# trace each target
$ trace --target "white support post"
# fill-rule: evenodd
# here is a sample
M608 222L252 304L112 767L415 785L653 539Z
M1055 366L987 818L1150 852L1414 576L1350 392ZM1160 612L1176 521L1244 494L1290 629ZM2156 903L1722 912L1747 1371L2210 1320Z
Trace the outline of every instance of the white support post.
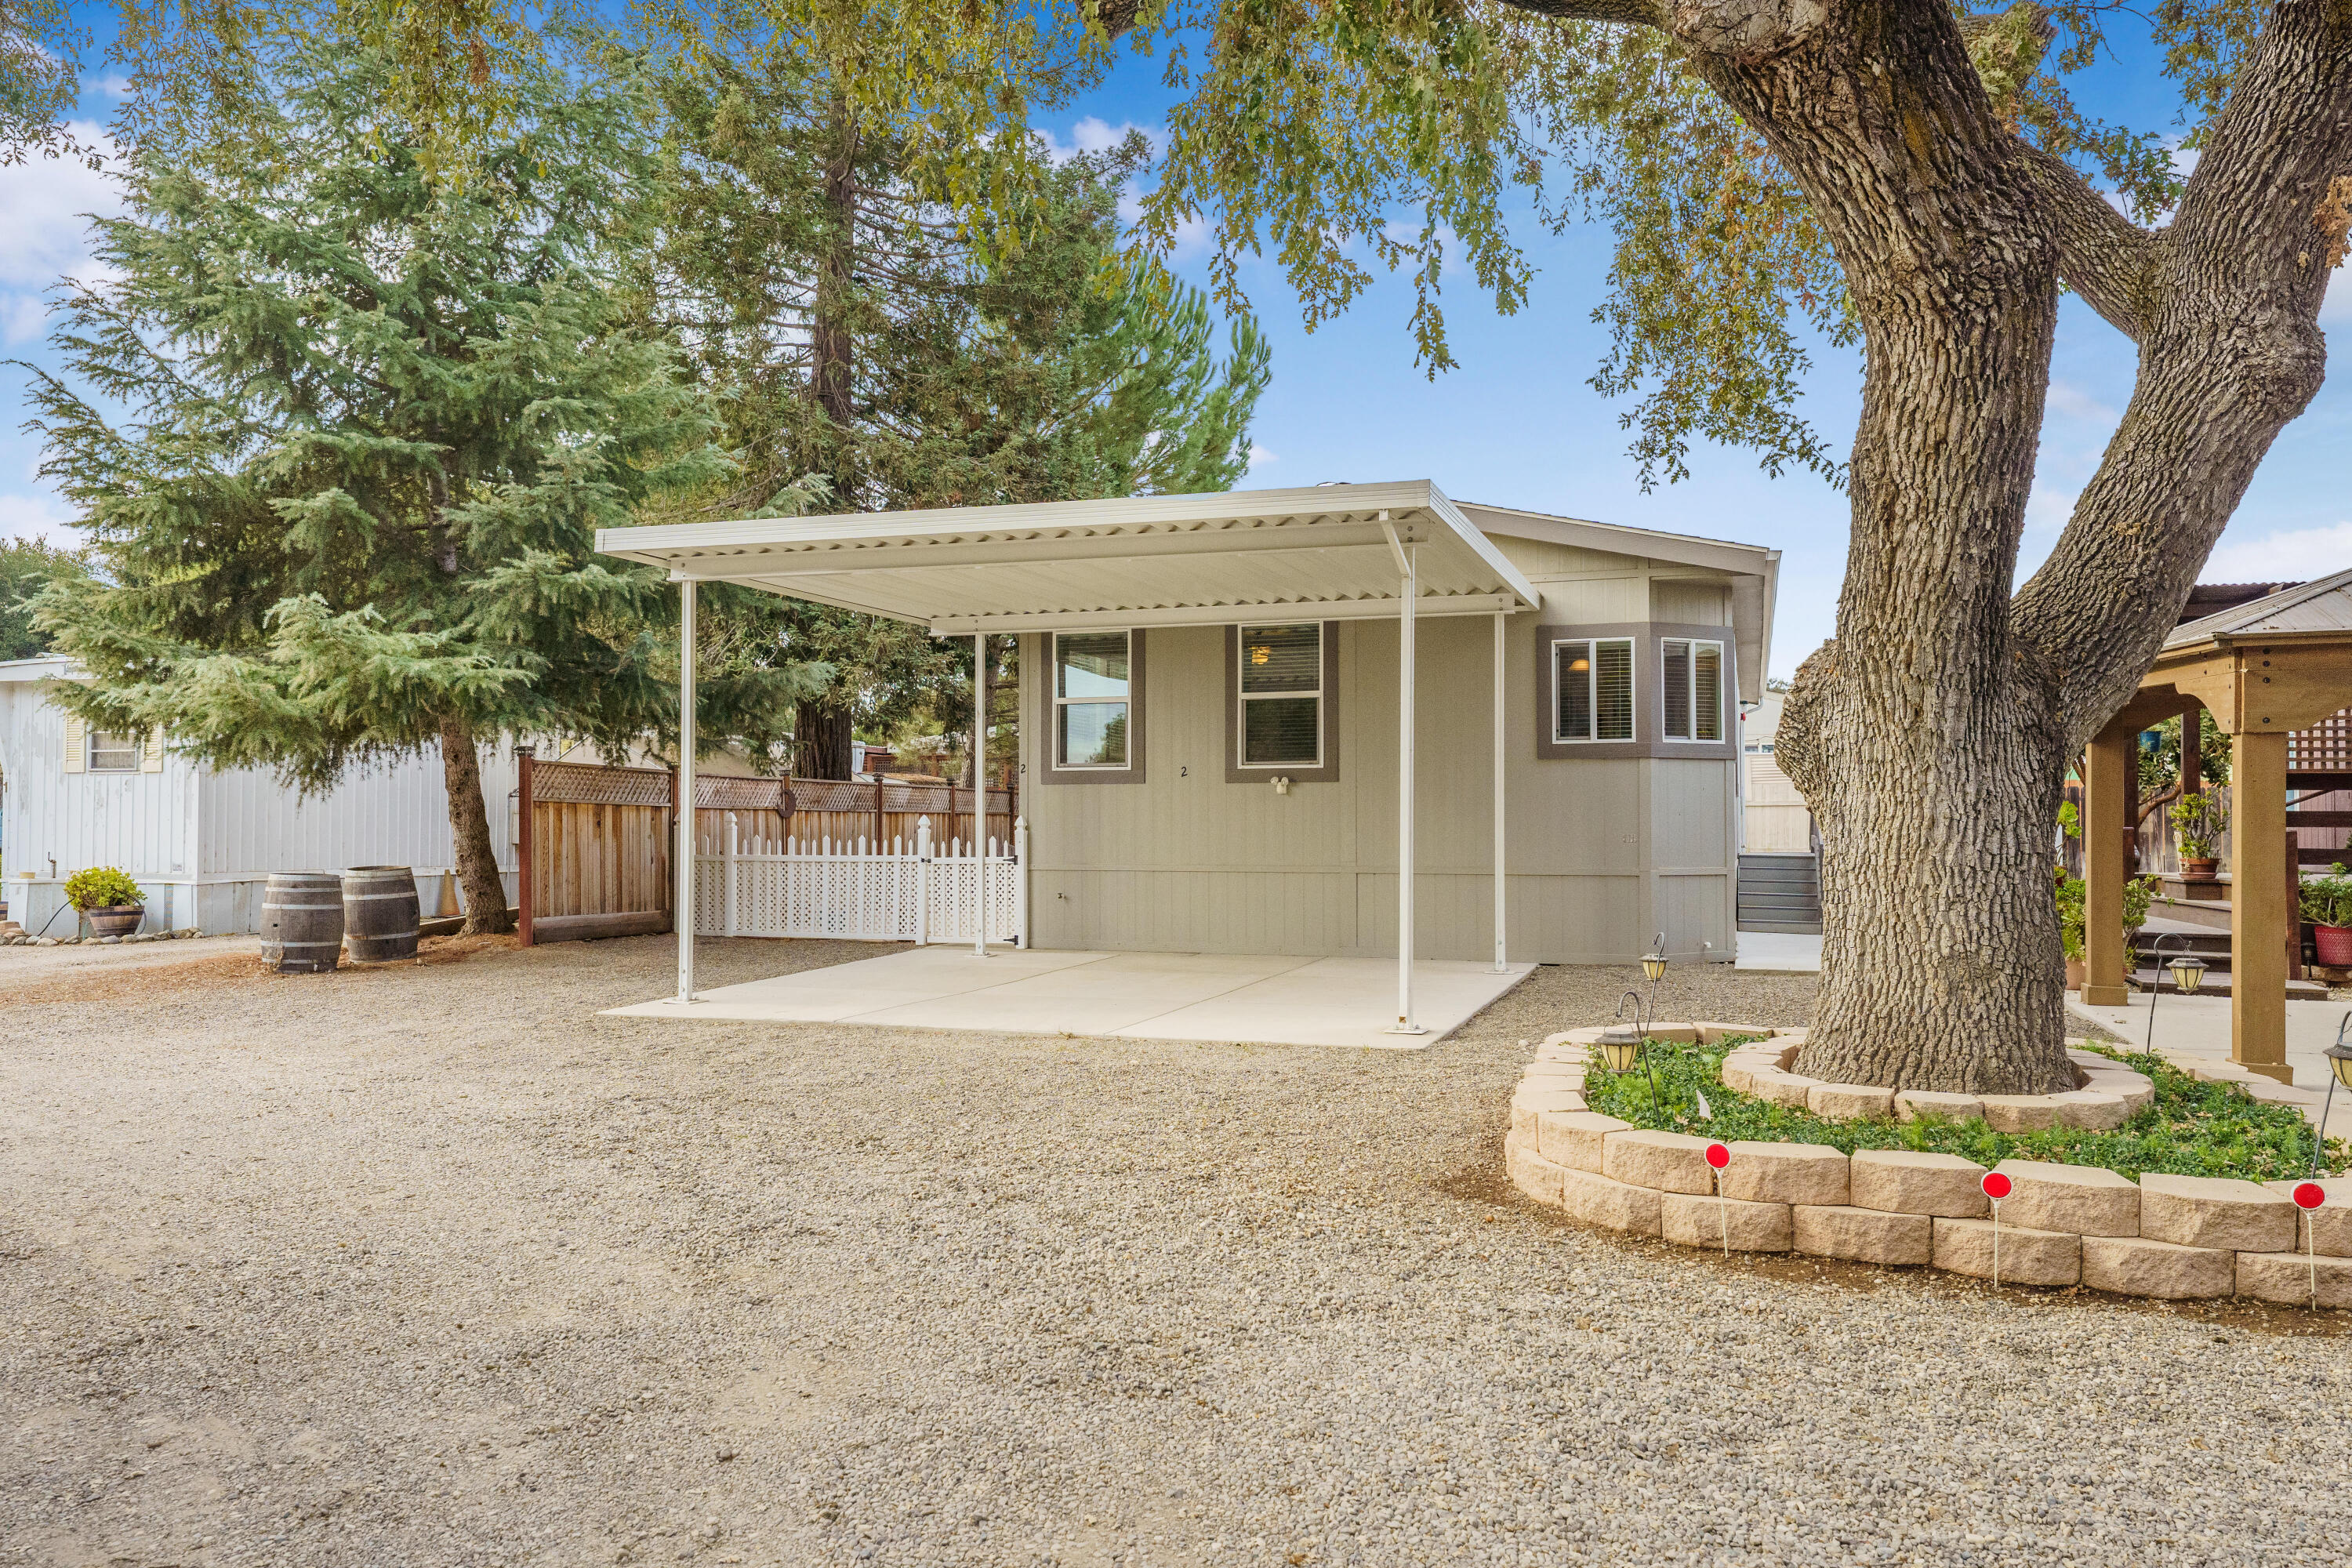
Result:
M1507 821L1506 768L1507 760L1506 696L1506 615L1498 611L1494 616L1493 654L1493 967L1497 974L1507 970L1507 894L1506 850Z
M913 941L918 946L928 945L929 938L929 923L931 880L931 859L932 847L928 816L918 818L911 842L914 859L913 879L915 908Z
M986 821L985 753L987 731L985 652L986 633L974 633L974 721L971 751L972 762L973 834L971 846L974 878L974 951L976 958L987 958Z
M739 935L739 832L736 814L730 811L725 814L726 837L723 889L724 900L723 932L729 939Z
M1414 1018L1412 983L1415 924L1415 734L1417 544L1405 547L1400 630L1399 809L1398 1018L1388 1033L1412 1036L1427 1032Z
M678 940L678 1005L687 1005L694 1001L695 880L695 817L696 682L695 661L697 604L695 580L684 577L679 581L680 617L679 744L677 779L678 799L674 803L677 835L674 923Z
M1013 848L1015 885L1015 945L1024 950L1028 947L1028 926L1029 897L1027 849L1028 829L1025 816L1015 817L1013 833Z

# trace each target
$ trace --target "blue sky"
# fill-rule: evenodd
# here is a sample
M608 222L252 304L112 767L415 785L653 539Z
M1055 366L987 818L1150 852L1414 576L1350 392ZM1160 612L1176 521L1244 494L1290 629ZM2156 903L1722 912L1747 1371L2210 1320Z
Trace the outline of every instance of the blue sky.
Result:
M1586 384L1605 346L1603 331L1588 321L1608 264L1607 235L1588 227L1556 237L1529 224L1521 235L1538 273L1529 304L1513 318L1498 317L1465 278L1448 278L1444 299L1457 368L1431 382L1414 363L1410 287L1384 279L1339 321L1304 331L1294 295L1271 263L1245 263L1241 277L1273 345L1273 384L1259 405L1251 488L1429 477L1456 498L1772 545L1784 552L1772 672L1786 676L1832 629L1849 522L1843 496L1809 474L1769 478L1746 452L1701 447L1693 452L1690 480L1643 494L1617 420L1623 408ZM2205 581L2309 577L2352 564L2352 501L2346 495L2346 454L2352 449L2352 372L2341 371L2274 446L2205 574ZM2021 570L2030 572L2050 547L2130 395L2134 360L2130 342L2072 300L2064 304ZM112 205L106 180L72 165L39 162L0 170L0 353L47 363L42 296L59 276L86 268L81 214ZM1131 124L1156 132L1167 101L1156 61L1127 60L1100 90L1045 121L1042 130L1062 147L1101 144ZM0 534L73 535L67 510L37 477L38 442L0 421ZM1859 394L1859 353L1822 348L1806 388L1805 411L1842 453L1850 440ZM2156 129L2167 123L2163 84L2136 51L2082 95L2088 107ZM2341 340L2352 327L2352 282L2339 274L2322 321ZM21 412L25 373L0 366L0 405ZM108 84L93 79L82 108L95 121L111 110ZM1205 252L1194 239L1174 259L1198 282Z

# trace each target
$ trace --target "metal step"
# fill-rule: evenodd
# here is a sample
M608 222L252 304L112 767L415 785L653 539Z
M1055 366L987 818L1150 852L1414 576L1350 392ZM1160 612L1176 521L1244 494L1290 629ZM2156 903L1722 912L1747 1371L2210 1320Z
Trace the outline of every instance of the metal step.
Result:
M1811 854L1751 854L1739 855L1735 918L1739 930L1769 933L1818 935L1822 930L1817 861Z

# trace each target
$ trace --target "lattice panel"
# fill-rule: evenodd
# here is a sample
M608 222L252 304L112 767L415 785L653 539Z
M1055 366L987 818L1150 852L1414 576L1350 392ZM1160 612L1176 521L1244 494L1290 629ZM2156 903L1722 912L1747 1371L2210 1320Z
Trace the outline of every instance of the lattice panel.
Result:
M2352 772L2352 709L2345 709L2306 730L2291 731L2287 738L2287 768L2289 772Z
M878 853L864 842L785 841L776 853L748 850L740 833L733 856L704 836L705 848L696 858L697 932L706 935L730 934L728 910L732 908L731 935L954 942L971 941L974 886L984 888L987 935L992 942L1023 939L1022 905L1025 866L998 844L978 858L960 844L941 847L926 855L915 847Z
M532 767L532 795L535 801L631 805L668 806L671 803L670 774L665 770L617 767L555 762L538 762Z

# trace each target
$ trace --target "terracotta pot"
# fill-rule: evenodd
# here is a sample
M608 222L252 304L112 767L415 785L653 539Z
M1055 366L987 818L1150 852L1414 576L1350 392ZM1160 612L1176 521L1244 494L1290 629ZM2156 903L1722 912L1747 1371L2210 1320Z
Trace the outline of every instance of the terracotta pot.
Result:
M83 912L99 936L123 936L135 932L143 919L143 906L134 903L116 906L89 908Z
M2184 858L2181 862L2181 877L2184 881L2202 883L2218 882L2218 858Z
M2317 963L2331 967L2352 967L2352 927L2313 925L2313 931Z
M2087 960L2068 959L2065 963L2065 988L2070 991L2080 992L2087 978Z

